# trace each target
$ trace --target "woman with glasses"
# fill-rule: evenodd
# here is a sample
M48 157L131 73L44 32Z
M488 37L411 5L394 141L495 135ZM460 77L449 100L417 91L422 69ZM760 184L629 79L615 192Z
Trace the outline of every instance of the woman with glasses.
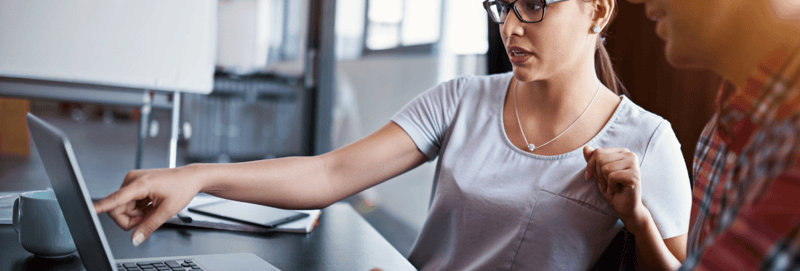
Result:
M123 229L134 229L131 239L136 246L146 239L152 232L187 205L196 193L203 192L221 197L289 209L322 208L439 157L429 215L408 259L420 270L494 270L498 269L581 270L592 268L623 226L634 235L638 266L645 270L669 268L652 265L656 258L683 259L691 200L688 175L677 140L668 121L636 106L623 95L600 38L614 15L616 0L519 0L483 2L490 18L497 23L514 70L501 75L461 77L434 87L413 100L378 131L348 146L319 156L283 158L232 164L194 164L174 169L138 170L128 173L120 189L94 205L98 212L108 212Z

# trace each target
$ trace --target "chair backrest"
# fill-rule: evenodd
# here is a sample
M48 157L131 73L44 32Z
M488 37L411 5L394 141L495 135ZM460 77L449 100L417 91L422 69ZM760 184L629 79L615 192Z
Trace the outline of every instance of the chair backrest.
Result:
M591 270L599 271L612 270L617 270L621 271L628 270L636 270L636 261L635 236L623 228L615 237L603 253L598 261Z

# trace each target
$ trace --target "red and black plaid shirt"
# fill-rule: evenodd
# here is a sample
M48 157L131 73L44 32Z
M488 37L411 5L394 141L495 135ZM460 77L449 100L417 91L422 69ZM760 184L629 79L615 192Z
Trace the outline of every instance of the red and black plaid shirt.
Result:
M800 266L800 181L800 164L797 159L800 154L800 108L800 49L793 52L780 51L772 53L739 89L727 82L720 89L718 99L718 110L707 125L699 140L695 151L693 171L694 184L692 214L688 242L688 257L681 270L797 270Z

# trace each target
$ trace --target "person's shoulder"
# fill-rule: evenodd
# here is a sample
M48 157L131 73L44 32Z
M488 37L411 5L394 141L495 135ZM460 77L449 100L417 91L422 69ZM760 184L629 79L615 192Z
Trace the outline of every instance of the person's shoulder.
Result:
M507 73L488 75L464 75L456 77L448 82L454 88L458 89L458 92L471 96L478 95L478 96L487 95L495 95L499 93L504 93L504 88L507 87L513 75L510 71L509 73Z
M642 159L651 145L658 144L664 140L673 140L669 137L675 137L670 124L667 120L658 115L648 111L636 104L625 96L622 96L622 100L611 120L611 125L609 125L610 134L617 135L616 139L618 143L637 154Z
M628 97L623 95L618 110L616 114L618 118L617 123L621 125L628 126L639 131L645 131L654 132L659 126L669 122L662 117L645 109L631 101Z
M473 85L486 88L496 88L501 87L508 84L513 76L513 72L509 72L505 73L496 74L488 75L471 75L459 77L469 81Z

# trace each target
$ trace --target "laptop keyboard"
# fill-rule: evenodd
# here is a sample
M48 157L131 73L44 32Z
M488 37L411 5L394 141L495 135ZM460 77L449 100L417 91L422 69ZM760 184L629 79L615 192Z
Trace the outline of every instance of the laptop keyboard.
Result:
M200 267L191 260L171 260L169 261L157 261L149 262L127 263L117 263L117 269L120 271L187 271L203 271Z

